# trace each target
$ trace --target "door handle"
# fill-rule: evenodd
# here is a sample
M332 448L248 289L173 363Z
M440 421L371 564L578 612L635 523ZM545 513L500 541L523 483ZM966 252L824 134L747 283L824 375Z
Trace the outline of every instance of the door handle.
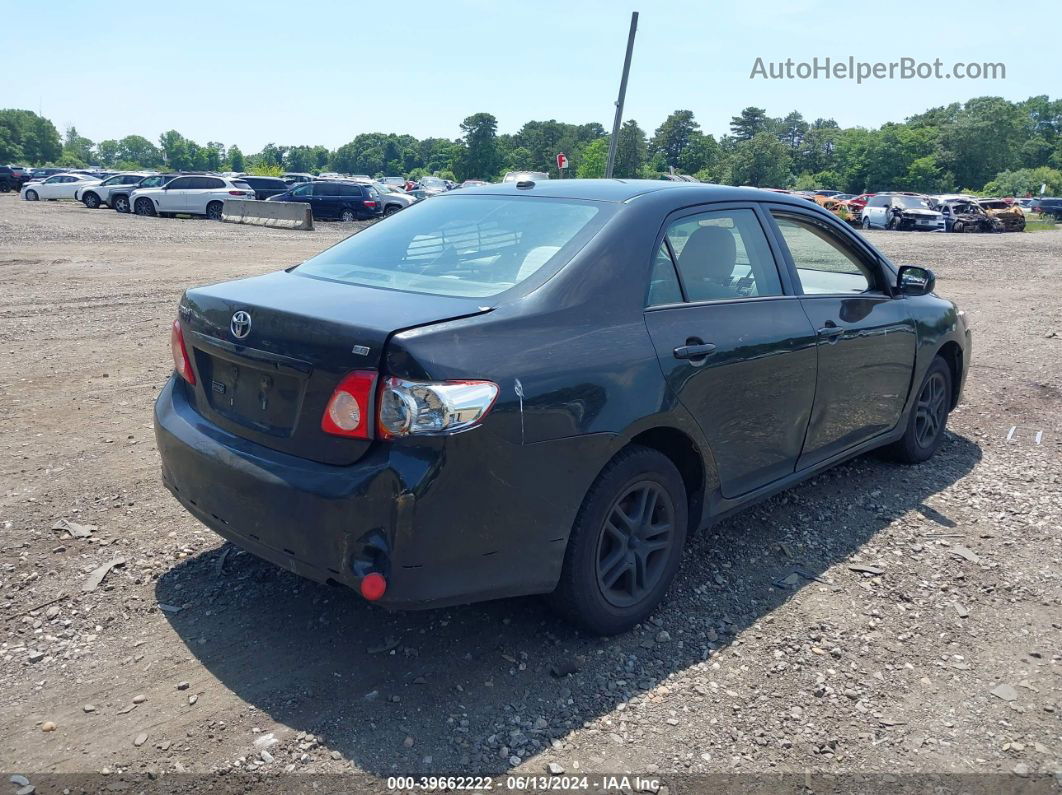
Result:
M838 326L831 321L827 321L825 327L817 329L817 333L821 336L828 338L834 338L839 336L846 332L844 328Z
M708 343L699 343L697 344L689 344L677 347L673 350L673 354L676 359L682 359L687 360L701 358L713 353L716 349L716 345Z

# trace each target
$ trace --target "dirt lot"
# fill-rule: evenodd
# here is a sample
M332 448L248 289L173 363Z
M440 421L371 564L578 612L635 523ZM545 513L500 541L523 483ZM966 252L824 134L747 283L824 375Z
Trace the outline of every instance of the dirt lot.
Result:
M171 371L167 332L183 287L286 267L351 232L351 225L329 224L312 233L125 216L54 203L29 204L0 195L0 715L0 769L38 778L46 772L122 775L207 772L249 784L288 773L360 772L382 778L398 773L541 774L553 762L569 773L848 772L1050 774L1062 780L1059 670L1062 663L1062 231L992 236L872 232L871 239L899 263L923 263L938 271L938 290L966 308L975 332L974 362L963 404L951 418L949 439L933 461L913 469L864 456L695 537L670 597L651 623L617 639L588 638L557 622L536 598L411 614L389 614L346 592L308 583L226 545L183 511L161 486L151 422L151 402ZM81 590L95 568L124 559L91 594ZM96 527L85 539L52 528L61 520Z

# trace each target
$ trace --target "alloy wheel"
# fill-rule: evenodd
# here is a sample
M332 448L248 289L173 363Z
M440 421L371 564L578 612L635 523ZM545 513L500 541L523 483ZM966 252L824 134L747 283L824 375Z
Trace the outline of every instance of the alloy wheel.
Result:
M653 481L639 481L627 489L613 504L606 517L598 543L596 561L596 573L598 586L605 599L615 607L628 607L639 603L658 585L667 568L668 552L673 540L675 512L671 497L661 484Z
M931 447L944 428L947 412L947 385L944 376L938 372L933 372L923 386L918 398L916 406L915 429L915 439L919 446L923 448Z

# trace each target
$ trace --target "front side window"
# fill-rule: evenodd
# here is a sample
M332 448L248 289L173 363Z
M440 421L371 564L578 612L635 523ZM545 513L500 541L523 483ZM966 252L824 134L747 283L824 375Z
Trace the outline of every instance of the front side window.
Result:
M296 188L291 191L291 196L301 196L305 197L310 196L313 187L313 183L305 183Z
M509 290L542 270L555 268L569 260L598 230L613 210L611 205L577 200L487 195L467 196L442 197L418 204L380 224L369 227L302 264L295 272L347 283L431 294L468 297L490 297Z
M796 268L799 280L805 294L858 294L879 289L879 278L865 261L824 224L809 219L783 214L775 214L775 219L784 239Z
M776 265L764 232L754 211L749 208L704 213L679 219L669 227L666 237L675 256L675 262L689 302L779 295L783 293Z
M105 180L101 183L101 187L109 186L114 185L124 184L124 177L120 176L114 176L116 177L111 177Z

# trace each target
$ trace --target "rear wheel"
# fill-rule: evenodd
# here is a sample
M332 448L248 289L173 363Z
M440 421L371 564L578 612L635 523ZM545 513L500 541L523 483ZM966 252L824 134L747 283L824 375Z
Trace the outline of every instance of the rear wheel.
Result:
M938 355L930 366L920 386L915 404L912 408L904 436L889 448L894 458L905 463L919 463L933 456L943 439L948 415L951 409L952 387L952 374L948 364Z
M130 210L128 197L125 195L119 195L111 198L111 203L114 210L120 213L129 213Z
M99 196L94 192L90 191L83 195L82 200L86 207L90 209L98 209L101 203Z
M606 635L622 632L645 620L661 601L679 567L687 531L687 500L682 478L672 461L658 451L631 445L608 464L588 491L571 532L559 584L549 599L557 611L592 633Z
M39 196L35 190L27 190L25 194L25 199L28 201L39 201Z
M134 207L135 214L142 216L156 216L156 211L150 199L142 197L136 200Z
M11 191L12 187L11 183L6 181L2 181L4 182L0 182L0 193L7 193Z
M871 229L871 223L869 217L864 216L861 221L861 225L862 229L867 230Z
M223 203L219 201L211 201L206 208L206 217L211 220L219 221L222 219Z
M964 226L963 222L959 221L955 221L951 230L956 233L962 233L964 230Z
M352 222L356 220L356 216L353 210L346 208L341 211L340 217L340 221L345 222Z
M886 228L894 231L899 229L900 225L900 221L897 216L893 216L887 221Z

